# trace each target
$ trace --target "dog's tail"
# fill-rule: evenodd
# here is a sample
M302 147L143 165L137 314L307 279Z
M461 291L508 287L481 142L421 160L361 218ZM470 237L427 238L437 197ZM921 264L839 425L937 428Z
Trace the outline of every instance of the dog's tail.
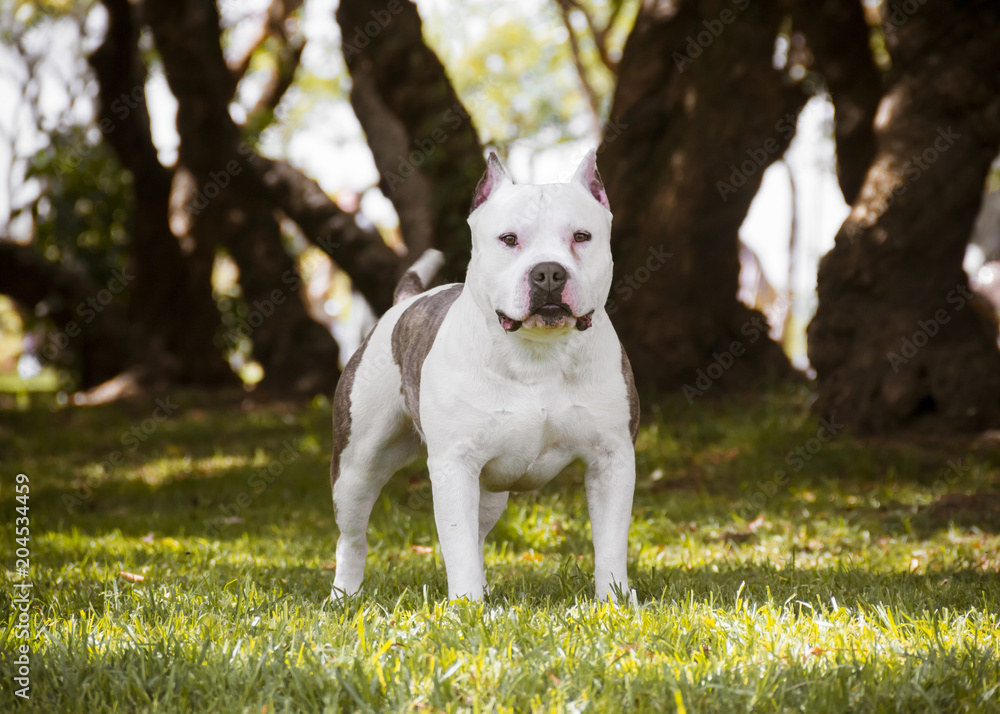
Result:
M444 255L437 249L427 249L400 279L394 291L393 304L397 304L402 301L419 294L425 291L430 281L444 263Z

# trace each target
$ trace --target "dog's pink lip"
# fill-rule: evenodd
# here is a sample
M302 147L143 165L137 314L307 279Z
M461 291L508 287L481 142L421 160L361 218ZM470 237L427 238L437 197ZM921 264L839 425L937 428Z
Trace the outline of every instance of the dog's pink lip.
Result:
M500 310L495 310L500 323L505 332L516 332L522 325L522 320L517 320L508 316Z

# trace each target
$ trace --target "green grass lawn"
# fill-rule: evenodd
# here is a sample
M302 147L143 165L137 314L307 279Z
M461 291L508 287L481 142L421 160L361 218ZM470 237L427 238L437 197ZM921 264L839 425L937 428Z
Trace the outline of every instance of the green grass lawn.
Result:
M756 397L688 405L682 396L645 415L637 446L638 483L630 541L631 604L603 605L593 602L592 557L581 470L575 467L541 492L517 495L487 543L487 571L493 590L483 604L448 603L425 471L417 466L393 479L374 510L366 592L342 605L329 602L336 534L329 489L330 405L242 408L240 402L209 405L193 395L171 395L168 418L149 401L94 408L58 407L45 395L31 395L29 408L0 410L0 552L4 562L0 711L78 712L130 711L622 711L1000 711L1000 447L941 439L929 445L865 441L835 428L833 436L808 414L808 391L786 388ZM30 477L31 639L18 639L16 602L15 474ZM17 646L30 646L30 700L14 697Z

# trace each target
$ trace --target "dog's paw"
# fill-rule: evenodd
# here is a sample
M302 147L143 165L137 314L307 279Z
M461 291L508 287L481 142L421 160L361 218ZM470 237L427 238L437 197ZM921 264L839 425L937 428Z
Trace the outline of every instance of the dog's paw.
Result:
M352 596L360 592L360 588L356 588L352 591L334 585L331 589L331 593L329 598L331 602L338 603L342 603Z

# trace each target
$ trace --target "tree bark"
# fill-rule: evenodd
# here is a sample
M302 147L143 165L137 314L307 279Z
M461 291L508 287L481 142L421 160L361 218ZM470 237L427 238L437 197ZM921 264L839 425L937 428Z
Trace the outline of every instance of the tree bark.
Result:
M735 5L680 0L672 5L644 3L624 49L615 96L599 159L614 217L612 244L616 268L609 308L627 350L639 384L655 390L683 387L691 399L722 381L733 387L745 386L769 374L786 375L792 370L781 348L769 338L766 318L738 301L738 232L768 164L780 158L794 134L796 116L806 97L784 74L772 68L774 42L783 13L776 3L751 3L740 13ZM707 48L698 44L698 37L708 38ZM721 27L717 37L706 28Z
M133 327L128 360L140 383L169 382L206 385L235 384L239 382L214 342L221 323L212 295L211 276L214 253L195 244L186 254L168 224L168 207L172 172L159 163L152 140L145 94L146 71L138 56L139 26L133 19L127 0L104 0L110 18L105 40L89 59L100 84L98 127L132 177L135 206L130 229L131 246L129 264L136 281L131 284L128 318Z
M896 28L889 26L887 42L893 62L893 78L879 108L876 129L878 153L850 215L836 238L835 247L821 260L818 278L819 307L808 331L810 359L816 370L819 390L818 412L867 432L904 430L973 431L1000 424L1000 359L995 322L971 295L962 262L989 168L1000 147L1000 10L991 0L969 1L958 10L943 0L929 0Z
M225 63L219 41L219 16L213 0L161 0L147 3L148 20L163 60L169 85L178 102L177 128L181 139L178 174L173 185L197 243L212 247L221 243L230 253L240 269L240 283L249 312L247 319L254 355L264 368L262 388L278 392L331 393L337 377L337 345L328 331L310 318L300 296L301 281L293 260L284 249L272 199L253 165L260 158L242 139L227 110L234 79Z
M353 80L351 102L369 141L381 179L381 188L394 204L412 260L431 244L444 252L446 260L441 277L454 281L463 280L471 251L471 235L465 221L476 185L486 168L476 131L468 114L456 94L439 59L423 40L421 20L415 6L407 0L387 4L382 0L342 0L336 14L342 32L344 57Z

